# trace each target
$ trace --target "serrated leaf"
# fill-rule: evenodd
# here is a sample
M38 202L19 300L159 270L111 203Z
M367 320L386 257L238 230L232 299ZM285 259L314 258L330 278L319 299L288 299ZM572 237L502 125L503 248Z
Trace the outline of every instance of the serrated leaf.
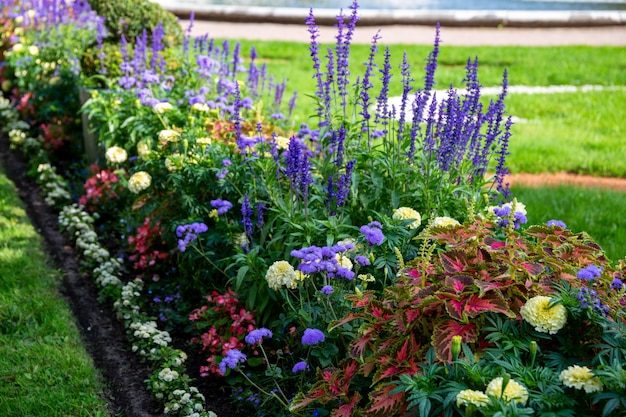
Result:
M450 362L452 358L451 349L450 351L453 336L461 336L464 343L471 343L475 341L478 334L476 324L472 323L463 324L453 320L449 320L439 324L434 331L431 340L433 347L438 358L443 361Z

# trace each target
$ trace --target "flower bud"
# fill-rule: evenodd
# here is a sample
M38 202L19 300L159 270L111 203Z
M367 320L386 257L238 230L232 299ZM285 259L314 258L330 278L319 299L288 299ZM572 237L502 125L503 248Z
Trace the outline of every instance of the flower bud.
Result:
M462 337L458 335L452 337L451 348L452 357L453 361L457 360L459 356L461 349Z

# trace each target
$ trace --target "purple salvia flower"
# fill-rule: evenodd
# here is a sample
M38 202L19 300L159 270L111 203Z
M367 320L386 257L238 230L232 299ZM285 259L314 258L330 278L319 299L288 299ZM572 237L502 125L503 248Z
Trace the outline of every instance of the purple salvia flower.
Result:
M391 75L390 50L387 45L385 52L385 56L383 68L380 70L382 78L382 85L381 90L377 99L377 108L375 121L383 123L385 134L387 133L387 126L389 122L388 98Z
M315 20L312 7L311 7L306 22L310 36L310 45L309 47L310 55L313 61L314 76L316 80L317 87L315 95L317 97L323 97L325 91L321 67L321 61L319 57L319 44L317 40L319 36L319 29L315 22ZM320 102L317 109L317 113L321 120L323 116L324 112L322 102Z
M511 132L510 129L513 123L511 117L508 117L505 123L505 130L499 142L498 156L498 161L495 172L495 182L497 186L497 190L505 201L508 199L511 193L509 189L509 183L504 184L504 178L509 174L509 170L505 165L507 155L509 155L508 148L509 140L511 136Z
M331 143L336 147L336 151L335 166L340 167L343 163L343 156L347 132L345 127L346 126L342 124L338 131L332 131L331 136Z
M150 68L156 72L158 66L159 71L164 72L165 68L165 63L160 53L164 49L163 40L164 35L164 31L162 23L160 23L153 29L152 36L152 41L151 50L152 54L150 62Z
M367 63L365 63L366 68L361 84L361 88L359 94L360 101L362 110L359 114L363 117L363 128L367 127L367 123L371 117L369 110L370 102L369 90L374 86L370 80L373 68L375 67L374 59L378 49L377 43L380 38L380 30L378 30L372 40L370 47L370 51Z
M288 116L290 119L292 115L296 104L297 96L298 98L297 91L294 91L293 95L292 96L289 101L288 106L289 111Z
M435 83L434 76L436 71L439 52L440 38L440 25L438 22L436 25L436 32L435 36L434 47L429 56L427 60L425 80L425 86L424 90L428 92L431 91Z
M242 121L240 111L242 105L241 102L241 98L239 88L237 83L235 83L235 94L234 109L232 118L236 134L236 141L237 145L242 152L246 152L245 146L242 145Z
M193 11L192 11L189 18L189 24L185 32L185 34L183 42L183 54L186 61L188 58L189 46L189 42L191 38L191 34L194 22L194 18L195 16Z
M402 137L406 126L405 125L406 111L408 100L408 96L412 89L411 84L414 80L410 76L410 66L407 59L407 53L405 50L403 57L403 61L400 68L401 68L402 82L403 87L400 110L397 135L398 141L402 141Z
M257 218L257 227L261 229L264 225L264 212L267 208L262 202L256 204Z
M252 235L253 224L251 219L253 212L252 207L251 209L247 193L245 194L243 200L241 208L242 220L244 227L245 232L248 237L251 237Z
M320 330L316 329L306 328L303 335L301 341L303 345L314 345L322 342L326 339L324 333Z
M335 75L334 70L334 64L335 58L332 49L327 48L327 60L328 58L326 69L327 69L325 82L324 83L324 90L322 96L322 105L324 110L324 114L323 119L319 124L320 127L326 126L330 126L331 122L331 104L335 86L334 79Z
M356 160L351 160L346 164L345 173L341 175L337 183L337 190L335 194L336 200L336 205L339 206L343 205L346 201L348 197L351 185L352 174L353 170Z

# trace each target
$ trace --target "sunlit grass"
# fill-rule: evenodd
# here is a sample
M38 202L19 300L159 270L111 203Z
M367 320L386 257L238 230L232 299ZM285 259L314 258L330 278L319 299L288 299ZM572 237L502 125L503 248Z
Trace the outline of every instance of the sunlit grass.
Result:
M47 265L40 237L29 222L11 182L0 170L0 408L0 415L29 417L70 416L104 416L108 414L105 402L102 397L103 387L99 375L85 350L69 308L58 292L59 274Z

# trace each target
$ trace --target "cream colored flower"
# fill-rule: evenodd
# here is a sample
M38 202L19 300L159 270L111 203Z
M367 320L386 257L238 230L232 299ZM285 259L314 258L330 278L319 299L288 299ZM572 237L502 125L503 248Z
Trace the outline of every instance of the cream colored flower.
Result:
M235 239L235 244L239 247L243 247L249 244L250 242L246 234L247 233L240 233ZM214 212L215 214L215 218L219 218L218 213L216 209L211 211L211 218L213 215Z
M421 215L415 210L411 208L407 207L400 207L393 212L392 218L396 220L406 220L413 219L414 221L408 225L408 229L415 229L421 225Z
M147 159L151 152L149 147L148 146L145 142L139 142L137 145L137 152L139 157L143 160Z
M457 405L458 407L462 406L466 406L470 404L474 405L478 407L484 406L489 403L489 397L484 393L480 391L467 389L469 390L463 390L458 393L456 397Z
M159 132L158 137L159 141L163 143L166 142L177 142L180 138L180 133L174 130L167 129Z
M361 280L365 282L373 282L375 281L375 277L371 274L359 274L358 277Z
M128 181L128 189L133 193L137 194L146 189L150 187L152 178L147 172L143 171L139 171L131 176Z
M212 139L209 137L203 137L201 138L197 138L196 141L197 144L205 145L209 145L212 144Z
M286 261L276 261L269 267L265 278L270 288L277 290L284 286L292 289L297 287L298 278L295 269Z
M154 111L159 114L162 114L168 111L173 109L173 105L168 102L159 102L153 106Z
M166 169L170 172L175 172L182 168L184 162L182 157L179 153L175 153L170 156L169 156L165 159L165 163Z
M23 131L18 129L14 129L9 132L9 137L10 143L16 146L18 146L22 144L26 139L26 133Z
M304 273L298 270L296 270L295 273L296 273L296 277L298 281L303 281L310 277L310 275Z
M528 399L528 392L524 386L512 379L509 380L503 392L502 391L503 377L499 377L492 380L488 385L485 392L488 395L494 396L499 398L502 393L502 399L508 402L513 401L517 402L519 404L524 405Z
M191 107L193 108L191 109L201 112L206 112L210 111L210 109L208 105L204 103L194 103Z
M338 253L335 256L335 257L341 267L343 267L349 270L353 270L353 265L352 261L346 256Z
M559 380L567 387L579 389L584 389L586 393L590 393L602 391L603 385L600 379L594 376L590 369L587 367L582 367L577 365L573 365L562 371L559 376Z
M36 13L34 9L28 9L30 10L26 11L26 16L32 19L35 17Z
M290 139L282 136L278 136L274 137L277 148L281 150L285 150L289 148Z
M567 319L567 309L561 304L557 304L550 306L551 298L546 296L537 296L528 300L524 306L520 309L520 313L525 320L534 327L536 331L553 334L557 333L565 324Z
M32 45L28 47L28 51L30 55L37 56L39 55L39 49L36 45Z
M13 53L18 53L23 51L24 49L24 45L21 43L17 43L12 46L11 51Z
M111 163L122 163L126 161L128 156L126 150L120 147L116 146L112 146L106 150L105 155L106 160Z
M460 224L458 221L452 218L444 216L440 216L442 217L437 217L433 220L432 225L432 227L442 227L446 228L450 227L459 226Z

